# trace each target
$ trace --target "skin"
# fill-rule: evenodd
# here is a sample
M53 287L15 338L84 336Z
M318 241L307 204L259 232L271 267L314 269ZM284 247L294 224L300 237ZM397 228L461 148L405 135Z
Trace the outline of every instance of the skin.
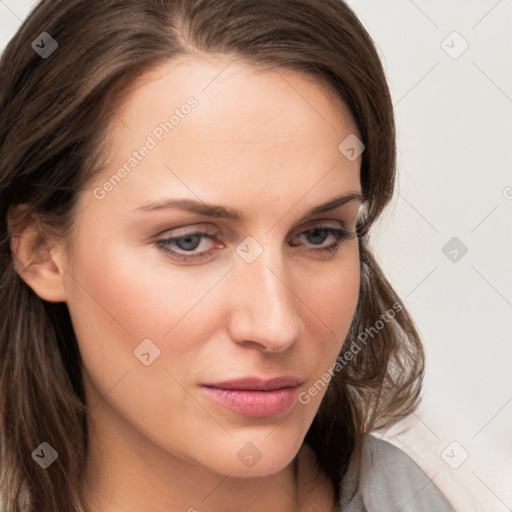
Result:
M338 253L330 256L318 250L337 242L327 231L316 238L306 233L317 226L354 229L361 201L355 200L329 212L302 219L306 211L339 195L360 191L360 158L350 162L337 147L350 134L360 135L347 108L326 88L310 78L290 70L262 70L233 58L186 56L160 65L137 81L109 128L113 142L110 167L79 196L79 210L71 240L47 239L45 246L40 243L37 226L30 224L12 241L25 280L45 301L67 302L83 360L83 376L89 413L90 448L83 483L87 498L87 512L142 511L288 511L305 510L335 510L333 485L315 463L313 452L303 441L325 393L326 386L306 404L296 403L287 413L265 418L248 418L216 403L204 393L200 383L250 376L273 377L288 374L304 378L300 391L307 391L336 361L356 308L360 280L358 239L341 240ZM199 104L112 190L99 200L93 193L144 143L149 133L193 95ZM241 210L247 218L241 223L185 212L175 208L133 213L141 205L166 198L190 198ZM183 233L184 229L207 228L216 239L201 238L191 253L209 253L202 261L177 262L154 242ZM133 352L148 337L161 352L149 366L143 365ZM249 235L264 251L250 264L235 251ZM256 446L262 457L250 468L242 463L236 453L249 442ZM184 243L171 245L172 250L186 254ZM297 455L299 476L294 478L292 462Z

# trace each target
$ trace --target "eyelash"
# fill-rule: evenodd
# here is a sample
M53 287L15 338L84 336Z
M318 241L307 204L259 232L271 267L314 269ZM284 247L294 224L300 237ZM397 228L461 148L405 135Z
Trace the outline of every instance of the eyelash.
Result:
M357 233L341 229L328 226L316 226L298 234L300 235L309 234L316 231L324 231L336 238L336 242L329 246L318 249L312 249L311 252L324 254L328 256L333 256L337 254L342 243L356 237ZM203 231L198 231L183 234L177 237L170 237L156 241L156 245L168 255L177 260L186 262L195 261L206 258L211 251L194 255L179 253L168 248L172 243L187 237L201 235L214 241L215 237Z

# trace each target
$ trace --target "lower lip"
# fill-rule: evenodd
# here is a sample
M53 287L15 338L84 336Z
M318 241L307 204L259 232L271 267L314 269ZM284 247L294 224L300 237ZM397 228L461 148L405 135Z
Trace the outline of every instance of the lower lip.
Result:
M298 387L290 387L269 391L258 391L234 390L206 387L202 387L205 391L212 399L238 413L251 417L269 417L278 415L290 409L297 399L298 391Z

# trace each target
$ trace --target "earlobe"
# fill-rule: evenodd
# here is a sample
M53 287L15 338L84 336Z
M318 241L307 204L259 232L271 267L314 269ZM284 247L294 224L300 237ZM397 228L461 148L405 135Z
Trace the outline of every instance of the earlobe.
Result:
M39 221L32 216L27 215L28 205L20 205L10 206L8 216L9 228L11 235L11 249L16 270L20 276L35 293L44 300L51 302L64 302L66 298L63 276L64 269L57 257L59 248L56 242L51 243L48 237L44 235L44 231Z

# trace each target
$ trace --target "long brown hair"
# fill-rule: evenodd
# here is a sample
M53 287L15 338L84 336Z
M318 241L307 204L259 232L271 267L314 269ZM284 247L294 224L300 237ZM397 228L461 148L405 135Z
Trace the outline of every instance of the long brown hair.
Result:
M393 108L385 75L373 42L351 8L339 0L73 0L40 0L6 48L0 62L0 301L3 310L0 337L0 486L4 512L20 511L25 497L30 511L82 511L80 480L87 451L87 411L80 374L81 357L66 304L43 301L20 277L12 251L9 206L20 203L29 205L28 214L36 215L44 228L66 238L72 231L77 197L95 175L103 170L108 149L108 126L134 80L160 63L182 54L220 54L244 59L252 64L293 70L310 75L330 88L350 109L365 146L361 166L361 185L368 205L357 227L360 253L361 279L358 306L340 356L352 351L352 361L336 370L305 440L315 451L318 464L332 478L336 491L351 456L357 456L364 434L393 424L413 411L419 401L425 356L415 324L370 251L369 229L392 198L395 178L395 132ZM58 452L58 461L43 472L30 455L44 440ZM45 31L59 44L53 55L42 58L31 45ZM352 348L370 331L372 335L359 351ZM395 314L384 322L381 315L392 307Z

